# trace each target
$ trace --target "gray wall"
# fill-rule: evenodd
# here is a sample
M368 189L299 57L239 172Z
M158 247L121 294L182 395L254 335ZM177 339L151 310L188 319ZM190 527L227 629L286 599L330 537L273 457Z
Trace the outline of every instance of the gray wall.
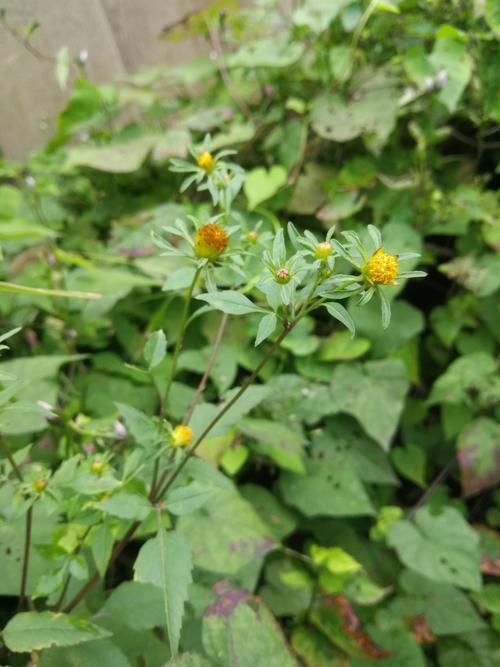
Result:
M207 53L207 45L201 40L173 43L157 39L162 27L173 24L188 13L209 4L209 0L0 0L0 6L7 10L7 22L21 30L35 19L41 24L30 41L41 54L54 57L63 45L69 48L71 56L75 57L84 49L88 50L87 74L91 80L98 82L110 81L145 66L166 63L176 64L192 56ZM55 117L64 104L67 94L59 88L54 75L54 64L49 60L35 57L0 27L0 149L6 158L21 159L31 150L42 147L51 133Z

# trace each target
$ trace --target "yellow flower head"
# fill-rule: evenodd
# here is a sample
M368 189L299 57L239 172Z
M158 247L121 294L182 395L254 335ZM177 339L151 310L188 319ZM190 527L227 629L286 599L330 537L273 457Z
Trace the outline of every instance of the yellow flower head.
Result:
M210 173L213 169L215 165L215 161L211 153L207 151L202 152L197 158L197 165L207 173Z
M388 285L392 285L396 284L396 280L398 273L398 256L387 253L382 246L374 253L364 268L364 274L369 282L375 284Z
M172 441L174 447L180 447L190 445L192 440L192 430L189 426L183 425L177 425L172 432Z
M33 486L34 490L38 493L42 493L45 489L47 485L48 482L46 478L38 478L34 481Z
M219 257L227 247L228 243L228 236L223 227L217 224L209 223L199 228L196 232L194 242L194 251L197 258L205 258L213 261Z
M316 245L315 252L316 258L321 261L325 261L332 255L333 251L331 244L327 241L320 243Z

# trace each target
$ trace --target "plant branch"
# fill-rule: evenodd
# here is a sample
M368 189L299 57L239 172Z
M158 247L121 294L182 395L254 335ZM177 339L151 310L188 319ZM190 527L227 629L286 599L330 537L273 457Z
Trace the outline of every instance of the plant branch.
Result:
M300 315L292 322L286 325L269 351L242 385L237 393L224 406L210 422L186 452L177 467L167 479L162 489L156 495L155 501L158 502L164 495L178 476L188 461L193 455L198 447L212 429L239 399L256 378L260 372L277 350L284 339L291 331L300 319Z
M19 611L22 609L26 595L26 590L29 565L29 560L31 544L32 525L33 515L33 504L31 504L26 515L24 548L22 572L18 605L17 610Z
M172 361L172 365L166 387L164 392L162 404L163 410L167 405L170 391L176 373L179 356L183 346L185 330L189 312L189 308L194 288L203 267L198 267L195 272L193 279L187 290L184 307L179 327L179 331Z
M22 473L13 456L5 442L0 437L0 446L5 454L5 455L11 466L17 478L21 482L23 482L23 477Z
M206 386L207 381L216 359L218 351L224 335L228 320L228 316L225 312L221 319L220 325L212 349L205 371L201 379L193 399L187 411L182 424L188 424L191 418L195 408Z

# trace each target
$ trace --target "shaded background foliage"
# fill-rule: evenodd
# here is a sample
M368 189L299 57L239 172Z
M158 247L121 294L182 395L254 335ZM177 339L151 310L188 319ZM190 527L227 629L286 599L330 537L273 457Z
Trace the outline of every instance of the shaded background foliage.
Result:
M101 292L100 301L64 301L45 296L3 294L0 304L3 329L21 325L22 333L12 340L12 359L0 363L5 388L10 374L25 380L0 413L1 437L20 463L29 455L28 475L41 464L53 470L54 489L63 484L70 456L84 453L83 471L68 486L79 502L109 518L98 530L65 501L65 516L54 514L57 495L38 503L28 591L53 605L61 593L63 565L72 574L67 600L95 569L104 574L112 540L134 518L143 522L139 535L108 573L104 589L94 592L78 611L87 621L42 619L60 647L43 651L41 664L163 665L168 661L168 637L155 629L164 623L158 555L162 540L181 535L189 545L195 567L180 642L183 653L170 664L186 667L249 665L361 666L374 659L389 667L500 665L500 588L493 582L500 570L500 498L495 488L500 478L499 378L498 373L500 258L498 159L500 148L500 15L497 2L363 2L306 0L288 14L263 1L244 11L234 2L220 0L164 36L170 40L200 34L209 39L215 55L168 72L160 68L135 74L118 85L96 85L82 76L58 120L58 130L46 149L22 164L0 164L0 241L3 249L2 280L28 286ZM178 194L180 179L168 169L170 156L186 157L189 142L200 143L208 131L213 149L235 147L248 176L232 216L250 232L260 220L273 231L288 220L321 235L332 226L364 233L369 222L381 228L388 251L420 251L429 278L391 288L392 326L384 332L377 304L348 308L358 328L355 340L321 314L303 319L232 418L202 444L201 457L221 470L193 461L191 495L169 498L168 512L177 529L143 543L157 531L155 515L141 501L141 480L124 496L117 481L137 447L147 447L159 400L141 359L149 333L163 328L169 342L175 341L182 304L174 259L160 257L150 235L189 213L208 217L210 209L199 194ZM231 318L201 406L207 412L257 364L265 351L252 346L258 322L251 316ZM209 355L220 317L208 312L188 329L170 409L174 421L183 418ZM19 587L23 524L11 518L12 484L0 493L0 553L4 622L13 615ZM14 652L34 648L19 641L32 629L11 627L4 640ZM87 469L99 454L110 458L106 474L96 479ZM41 399L58 408L53 422L34 403ZM65 649L66 623L76 635ZM126 423L125 440L116 420Z

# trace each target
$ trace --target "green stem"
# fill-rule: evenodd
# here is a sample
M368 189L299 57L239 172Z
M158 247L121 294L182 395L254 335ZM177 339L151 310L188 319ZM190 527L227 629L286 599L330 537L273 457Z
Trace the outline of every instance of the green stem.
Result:
M4 439L0 439L0 445L5 454L5 455L11 466L17 478L21 482L23 482L23 476L20 469L11 453L9 449L3 440Z
M193 279L187 290L183 312L181 318L177 340L172 361L172 364L166 387L163 396L163 411L168 403L169 395L174 378L176 373L178 361L183 344L186 325L189 313L189 308L194 288L203 267L198 267L195 272Z
M28 578L29 561L31 542L33 511L33 505L30 505L26 514L24 547L23 562L19 598L17 610L19 611L22 609L26 595L27 578Z
M239 399L257 377L260 372L277 350L284 339L292 330L300 319L300 314L295 320L287 325L282 331L273 345L251 374L242 385L237 393L224 406L210 422L196 440L189 448L184 455L179 464L167 479L163 487L156 493L155 502L161 499L171 486L203 440L228 411Z

